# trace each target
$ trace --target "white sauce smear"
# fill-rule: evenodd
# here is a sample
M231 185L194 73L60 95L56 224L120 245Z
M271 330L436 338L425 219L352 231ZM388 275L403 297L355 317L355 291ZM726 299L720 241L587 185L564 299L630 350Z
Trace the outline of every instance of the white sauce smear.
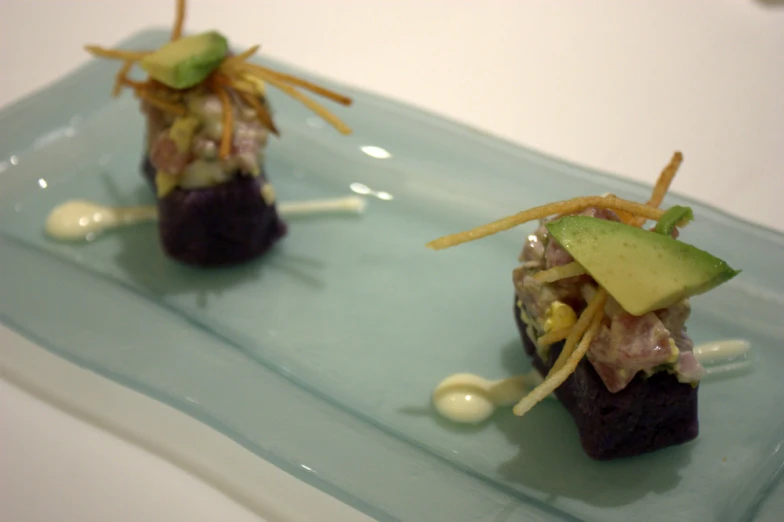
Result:
M478 424L490 418L498 407L509 407L517 403L532 389L543 381L541 376L534 368L530 372L505 379L492 381L470 373L455 374L444 379L433 392L433 405L439 414L450 421L467 424ZM744 357L750 349L750 344L743 340L725 340L701 345L694 347L694 355L704 367L707 375L748 368L751 361L738 359Z
M83 200L72 200L58 206L50 212L45 225L46 233L52 238L64 241L78 241L91 240L99 234L112 229L157 220L157 208L153 206L123 207L110 207ZM358 214L364 211L366 204L365 199L355 196L348 197L278 204L278 211L282 217L286 217L324 213L351 213Z

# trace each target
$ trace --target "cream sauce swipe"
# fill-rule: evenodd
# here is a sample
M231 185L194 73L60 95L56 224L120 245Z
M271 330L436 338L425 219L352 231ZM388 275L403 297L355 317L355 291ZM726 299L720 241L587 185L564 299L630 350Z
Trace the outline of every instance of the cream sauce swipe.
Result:
M439 414L450 421L467 424L478 424L490 418L498 407L512 406L518 402L533 388L543 381L542 377L535 369L530 372L505 379L491 381L470 373L455 374L444 379L435 389L432 396L434 407ZM739 360L747 355L751 345L746 340L724 340L704 344L694 347L694 355L705 368L706 376L748 368L750 364L750 360Z
M91 241L99 234L112 229L157 220L157 210L156 206L114 207L106 206L83 200L72 200L55 207L46 219L45 231L52 238L63 241ZM363 213L367 202L362 198L353 196L339 198L278 204L278 212L284 217L325 213Z

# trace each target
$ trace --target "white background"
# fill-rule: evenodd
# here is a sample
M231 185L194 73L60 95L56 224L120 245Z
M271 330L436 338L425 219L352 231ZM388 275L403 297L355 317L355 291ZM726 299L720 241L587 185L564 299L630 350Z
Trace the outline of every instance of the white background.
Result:
M683 151L685 160L673 190L713 204L745 219L783 230L781 202L784 185L784 4L759 0L648 0L644 1L504 0L192 0L186 30L218 28L241 47L261 42L263 52L321 74L441 113L511 140L575 162L651 183L675 149ZM48 406L0 380L0 519L20 520L254 520L250 513L166 462ZM108 46L150 25L167 26L173 18L173 0L0 0L0 105L7 104L51 82L88 59L81 46L90 42Z

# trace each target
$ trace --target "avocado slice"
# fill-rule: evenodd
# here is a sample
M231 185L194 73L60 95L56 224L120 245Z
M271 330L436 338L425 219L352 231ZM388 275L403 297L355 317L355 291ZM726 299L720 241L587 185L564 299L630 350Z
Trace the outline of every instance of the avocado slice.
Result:
M677 226L685 226L694 219L693 213L691 207L679 206L677 205L670 208L664 213L655 226L654 231L660 234L671 235L673 229Z
M140 66L154 79L174 89L184 89L195 86L207 78L220 64L226 56L228 49L227 39L219 33L214 31L204 33L183 37L168 43L159 49L143 58L140 62Z
M548 223L546 227L551 235L628 313L638 316L654 310L665 308L684 298L706 292L740 274L725 262L704 251L671 237L622 223L585 216L568 216Z

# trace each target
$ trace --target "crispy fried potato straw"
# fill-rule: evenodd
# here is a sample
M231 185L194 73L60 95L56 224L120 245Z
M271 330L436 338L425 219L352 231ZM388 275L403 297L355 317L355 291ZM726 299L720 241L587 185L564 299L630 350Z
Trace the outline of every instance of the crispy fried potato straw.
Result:
M587 273L584 267L577 262L574 261L567 264L558 266L545 270L540 271L533 276L534 280L540 283L552 283L570 277L582 275Z
M121 93L123 85L125 80L127 80L126 76L132 67L135 61L130 60L126 60L121 68L115 77L115 81L112 92L112 97L117 97Z
M542 400L555 391L576 369L578 365L587 352L595 336L599 330L604 315L600 313L594 315L589 327L576 350L571 355L566 363L557 372L548 374L547 378L514 406L513 413L517 416L523 416Z
M682 152L676 151L668 164L661 172L652 192L651 197L646 205L656 208L660 206L664 199L674 178L678 171L683 160ZM635 226L642 226L646 220L639 218L635 218L629 223Z
M259 74L262 80L274 86L300 102L314 112L331 125L337 130L344 135L351 134L351 129L334 115L321 105L315 101L291 87L277 78L270 75L263 75Z
M654 188L652 196L647 204L656 207L660 206L667 192L683 161L683 154L677 150L673 155L669 163L660 174L659 178Z
M171 41L178 40L181 36L185 18L186 16L186 0L177 0L176 6L176 10L175 19L171 35Z
M636 218L635 216L629 213L617 209L613 212L615 212L623 223L629 223ZM616 194L608 193L605 197L617 198Z
M93 45L87 45L83 48L93 56L111 59L117 59L126 61L130 60L134 62L140 60L149 54L151 54L151 51L129 51L110 49L105 49L99 46Z
M219 155L221 159L226 159L230 155L232 142L233 116L233 111L228 93L224 87L219 84L215 86L214 91L220 100L222 107L222 132L219 150Z
M278 80L289 84L298 86L308 90L316 94L346 106L351 105L352 99L330 90L319 86L300 78L273 70L254 64L245 62L241 64L242 68L260 75L268 77L273 77Z
M607 297L607 293L604 288L600 288L595 294L588 305L583 311L568 336L565 344L559 356L548 373L548 378L562 368L575 349L575 347L590 325L595 316L604 317L604 307Z
M211 79L211 88L215 93L218 86L222 86L227 89L231 89L237 95L248 105L253 108L259 121L272 132L276 135L280 134L274 123L268 110L260 101L257 97L259 96L258 90L250 83L234 79L223 74L215 73Z
M138 97L163 110L170 112L179 116L184 116L186 113L186 108L181 105L171 103L161 100L145 90L140 89L136 93Z
M550 345L555 343L566 339L573 328L573 326L551 331L537 338L537 344L543 346Z
M225 159L231 152L233 125L232 103L237 101L236 96L233 100L230 94L235 94L253 108L260 123L278 136L279 132L267 108L259 99L263 95L266 82L274 86L306 106L343 134L351 134L351 129L325 108L291 86L299 86L343 105L351 105L351 99L300 78L245 62L258 51L260 45L255 45L236 55L225 58L216 71L203 85L220 98L223 114L223 126L220 145L220 157ZM179 115L187 114L186 107L180 103L185 90L174 89L149 79L145 82L135 82L127 78L128 73L135 63L154 51L130 51L106 49L93 45L88 45L84 48L95 57L122 60L124 64L117 74L112 91L113 96L118 96L124 86L132 87L137 97L165 111ZM187 0L176 0L176 12L171 34L171 42L181 38L187 9Z
M149 89L153 86L148 82L139 82L131 80L127 78L122 78L121 82L123 86L127 86L130 87L136 91Z
M213 91L217 90L217 86L222 86L227 87L232 86L233 83L229 77L223 74L215 72L207 80L207 86Z
M242 91L238 91L238 95L250 106L253 108L260 122L274 134L279 136L279 132L266 107L255 97L251 94Z
M259 97L263 96L263 91L260 90L258 86L246 80L241 80L235 78L231 80L231 86L236 92L240 92L245 93L251 95L255 97Z
M254 45L246 50L239 54L234 56L228 57L222 62L221 67L226 68L230 67L236 63L241 62L249 58L257 52L260 47L259 45Z
M624 211L634 215L654 220L660 219L664 212L646 205L618 198L598 196L585 196L535 207L478 227L470 230L442 237L427 243L427 247L436 250L448 248L464 243L472 241L504 231L533 220L540 219L557 214L569 214L577 212L589 207L594 207Z
M261 79L246 71L241 71L238 77L236 75L234 81L240 81L246 84L251 86L255 90L254 92L260 96L264 96L266 89L266 85Z

